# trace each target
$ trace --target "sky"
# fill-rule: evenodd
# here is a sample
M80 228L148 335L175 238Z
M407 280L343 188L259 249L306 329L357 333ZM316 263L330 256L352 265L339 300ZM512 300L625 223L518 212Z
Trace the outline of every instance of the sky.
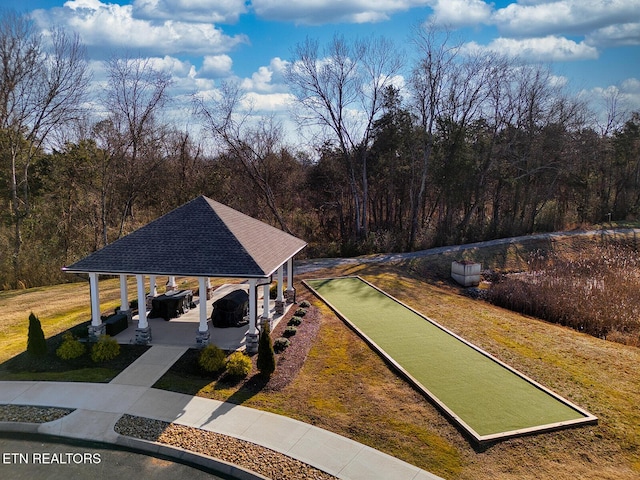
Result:
M479 0L92 0L2 0L2 7L30 14L39 28L46 30L55 25L77 32L87 48L97 84L104 77L104 60L117 55L151 57L156 68L170 72L174 79L173 96L186 99L194 92L212 92L225 80L236 80L251 97L255 108L261 112L285 115L291 97L282 76L295 45L310 37L325 45L337 32L353 39L379 34L396 43L399 54L410 58L410 34L413 28L427 21L446 26L465 47L498 52L532 62L545 62L570 91L590 100L594 109L604 108L604 98L617 91L620 106L630 111L640 111L640 0L529 0L488 2Z

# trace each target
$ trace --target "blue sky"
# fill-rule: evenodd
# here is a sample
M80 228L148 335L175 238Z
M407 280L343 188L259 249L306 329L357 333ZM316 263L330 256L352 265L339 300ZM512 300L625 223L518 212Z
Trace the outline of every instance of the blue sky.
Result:
M282 112L289 97L281 75L293 47L308 36L324 43L337 32L352 37L380 34L396 42L402 55L410 56L409 36L412 27L428 20L448 26L457 38L471 48L492 50L526 60L547 62L568 88L598 103L603 94L615 90L628 110L640 110L640 0L529 0L488 2L480 0L259 0L3 0L2 6L31 14L38 25L44 30L55 24L78 32L86 45L99 82L102 59L125 53L153 57L156 67L170 71L174 77L176 95L215 90L223 79L235 79L252 95L255 104L266 111Z

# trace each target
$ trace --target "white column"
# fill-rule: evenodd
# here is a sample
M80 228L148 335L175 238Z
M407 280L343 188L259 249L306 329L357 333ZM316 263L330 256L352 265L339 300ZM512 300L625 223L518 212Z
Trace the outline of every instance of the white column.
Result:
M208 331L207 318L207 306L206 293L204 296L200 293L199 306L199 325L198 332L204 332ZM206 292L207 277L199 277L199 292Z
M176 290L177 286L175 276L169 276L168 281L166 285L166 290L168 291L172 291Z
M289 258L287 262L287 299L287 303L294 303L294 293L293 270L293 258Z
M278 270L277 273L277 294L276 301L282 302L283 300L283 294L284 272L284 265L281 265Z
M289 258L287 262L287 290L293 290L293 259Z
M100 312L99 287L98 280L98 273L89 273L90 285L91 306L92 320L92 326L99 326L102 322Z
M128 289L127 280L127 275L120 275L120 303L121 301L120 310L121 312L125 312L129 311Z
M257 293L256 289L257 279L249 279L249 334L257 335L258 331L257 326Z
M150 275L149 277L150 287L150 291L149 295L154 297L157 296L157 288L156 275Z
M137 283L138 305L139 316L138 329L148 328L146 309L146 294L143 275L136 275Z
M263 309L262 318L266 320L270 318L269 304L270 298L269 299L270 293L270 284L265 283L263 286Z

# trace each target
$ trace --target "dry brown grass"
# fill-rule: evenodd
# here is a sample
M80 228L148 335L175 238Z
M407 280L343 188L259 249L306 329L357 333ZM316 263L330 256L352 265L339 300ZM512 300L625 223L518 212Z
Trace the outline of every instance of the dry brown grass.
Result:
M640 476L640 380L637 374L640 350L591 337L563 327L520 315L462 295L459 289L445 282L434 284L408 274L406 268L370 265L341 268L316 273L314 277L358 274L427 315L599 417L599 425L578 428L505 441L479 452L424 398L399 377L324 305L299 286L299 299L309 299L319 312L320 330L304 365L290 384L280 391L261 390L248 394L238 394L239 387L208 385L201 389L199 395L242 403L248 406L290 416L349 437L446 478L457 479L632 479Z
M238 395L239 386L205 384L200 394L290 416L347 436L449 479L635 479L640 477L640 393L640 349L600 340L564 327L521 315L465 296L450 283L418 275L417 268L362 265L315 273L316 277L358 274L425 314L599 417L600 424L506 441L479 452L424 398L399 377L328 309L298 284L298 300L309 299L318 310L319 331L302 367L290 383L280 390L265 389L246 395ZM515 264L526 249L515 246L503 258ZM78 303L88 305L88 293L76 293ZM37 308L25 300L22 312ZM73 303L73 295L65 295L67 302ZM45 295L40 302L53 301ZM46 333L46 316L41 314ZM0 334L4 346L6 335Z
M571 327L594 336L636 346L640 345L640 260L635 246L610 244L598 245L567 258L556 253L539 251L532 255L526 273L506 276L490 287L488 297L492 303L549 321Z
M0 338L2 342L2 348L0 352L0 363L24 351L26 348L29 313L33 312L40 319L44 333L47 338L66 330L71 327L91 318L89 287L87 282L82 283L65 284L49 287L41 287L22 290L0 291L0 310L2 318L0 322ZM119 282L115 280L100 281L101 306L103 311L112 310L119 304Z

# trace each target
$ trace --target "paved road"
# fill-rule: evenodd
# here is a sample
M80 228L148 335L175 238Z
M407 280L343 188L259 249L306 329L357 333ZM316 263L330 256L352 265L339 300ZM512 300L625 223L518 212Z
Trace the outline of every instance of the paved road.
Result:
M45 479L52 480L97 479L103 480L142 479L167 480L183 479L196 480L223 480L223 478L189 466L155 457L118 449L98 443L71 440L55 441L49 437L26 435L0 436L0 479L21 480Z
M343 265L369 263L383 263L407 260L445 253L465 251L465 250L500 245L504 245L516 243L525 243L532 240L549 240L577 236L599 236L614 237L618 234L633 234L640 237L640 229L626 228L606 229L582 231L578 230L563 232L545 233L515 237L505 238L460 245L438 247L414 252L370 255L352 258L324 258L296 261L296 273L306 273L325 268L330 268Z

